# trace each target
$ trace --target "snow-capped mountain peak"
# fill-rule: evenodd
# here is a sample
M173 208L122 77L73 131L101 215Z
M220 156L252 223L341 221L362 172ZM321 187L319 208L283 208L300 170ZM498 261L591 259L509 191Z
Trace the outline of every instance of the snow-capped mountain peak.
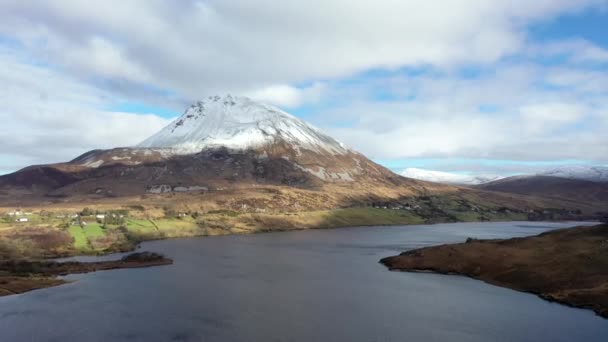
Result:
M334 154L348 153L348 149L342 144L321 132L316 128L295 117L273 106L257 102L245 97L227 95L227 96L212 96L203 101L198 101L190 107L178 118L159 132L136 146L140 148L151 148L168 149L177 154L187 154L196 153L206 148L221 147L238 150L260 147L277 142L283 142L298 148Z
M475 185L482 184L503 178L498 176L488 176L484 175L472 176L446 172L427 170L415 168L406 168L401 174L402 176L415 179L439 183L448 184Z

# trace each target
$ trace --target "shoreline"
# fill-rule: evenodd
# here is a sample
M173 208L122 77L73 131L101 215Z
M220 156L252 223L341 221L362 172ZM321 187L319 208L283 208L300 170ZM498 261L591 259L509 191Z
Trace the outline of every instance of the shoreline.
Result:
M479 240L471 239L464 243L439 245L406 251L399 255L384 258L379 261L391 271L431 273L450 275L463 276L520 292L533 294L544 300L576 308L592 310L598 315L608 319L608 269L604 268L608 261L608 225L602 224L590 227L578 227L554 230L534 236L493 240Z
M561 223L575 222L582 223L586 221L536 221L514 220L497 220L495 221L470 221L448 222L406 223L385 224L379 223L350 226L327 226L277 229L234 232L217 235L193 235L158 238L144 239L132 245L132 248L120 251L112 250L106 252L88 253L77 253L69 255L54 256L34 261L12 260L0 260L0 297L64 284L67 282L56 277L62 275L94 272L114 269L152 267L172 264L173 261L165 258L162 262L133 263L120 266L112 265L121 261L120 257L142 254L134 251L139 249L142 243L148 242L178 239L201 238L221 236L272 233L278 233L294 231L360 228L381 227L418 226L427 226L441 224L464 224L468 223L481 224L488 222L495 223L517 222L526 223L542 222ZM2 274L2 266L12 262L46 263L63 264L73 264L71 270L62 273L58 271L45 277L28 276L30 285L24 284L17 287L26 289L16 292L6 287L7 279L14 284L28 279L24 277L16 277L12 274ZM90 261L56 260L83 257L101 257L113 254L123 254L115 259L104 261ZM587 223L595 223L590 221Z
M63 262L49 261L11 260L0 262L0 297L19 294L39 289L57 286L65 284L70 282L58 277L74 274L80 274L119 269L145 268L174 264L172 260L160 254L148 252L142 252L140 253L132 253L118 260L91 262L83 262L71 261Z
M494 286L496 286L523 293L534 295L541 299L551 303L555 303L573 308L584 310L590 310L599 316L608 319L608 310L595 310L593 305L577 305L572 303L540 292L515 288L501 283L484 280L474 276L462 273L454 272L446 272L439 269L388 269L392 272L417 273L437 274L440 275L451 276L464 277L485 283ZM381 260L379 263L383 264Z
M383 227L416 226L429 226L443 224L462 224L471 223L475 224L490 223L506 223L510 222L533 223L568 223L579 224L583 223L596 224L600 224L600 221L589 221L583 220L579 221L573 220L542 220L538 221L522 220L501 220L481 221L477 220L475 221L437 222L394 223L375 223L355 225L349 225L305 227L285 228L279 228L242 231L236 231L213 235L203 234L176 236L160 237L144 238L134 243L130 248L121 250L89 251L80 253L57 255L44 258L41 260L48 260L65 259L79 257L100 257L115 254L123 254L136 251L142 243L148 242L180 239L199 238L208 238L226 236L251 235L262 234L292 232L312 230L334 230L356 228Z

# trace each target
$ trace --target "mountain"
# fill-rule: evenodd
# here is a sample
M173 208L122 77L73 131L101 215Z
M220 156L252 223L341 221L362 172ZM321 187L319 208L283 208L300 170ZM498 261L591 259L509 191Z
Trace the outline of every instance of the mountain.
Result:
M451 187L421 182L401 177L372 161L301 120L275 107L253 101L247 98L227 95L210 97L191 106L183 114L162 130L136 146L106 150L92 150L66 163L31 166L14 173L0 177L0 204L59 203L86 201L116 202L118 198L133 201L169 201L167 195L173 196L171 202L192 202L192 198L205 202L213 197L214 206L228 205L235 207L251 206L293 210L304 209L332 208L370 202L374 199L419 196L429 192L456 191Z
M540 173L538 175L559 177L571 179L575 179L592 181L599 182L608 182L608 167L602 166L565 166L549 170Z
M590 203L608 210L608 183L596 182L585 180L539 175L532 176L515 176L480 185L477 187L486 190L552 199L574 203Z
M214 96L194 104L169 125L136 146L90 151L66 163L30 166L14 173L0 177L0 206L5 208L25 206L49 208L82 208L86 206L109 208L144 208L146 215L159 216L165 210L204 213L220 210L231 210L238 213L254 213L279 214L325 210L333 211L343 208L357 209L359 213L333 220L325 216L304 222L304 218L290 217L293 226L346 225L409 222L437 222L484 219L510 219L509 213L516 213L518 219L524 219L529 211L545 208L580 208L576 203L515 195L423 181L397 175L303 121L275 107L242 97L228 96ZM273 217L271 221L239 223L244 225L240 229L269 225L281 227L286 223ZM381 214L365 211L370 207L401 210ZM584 205L582 209L592 213L596 208Z
M401 172L402 176L415 179L446 184L465 185L476 185L485 183L500 179L501 177L497 176L483 175L473 176L437 171L427 170L415 168L408 168Z

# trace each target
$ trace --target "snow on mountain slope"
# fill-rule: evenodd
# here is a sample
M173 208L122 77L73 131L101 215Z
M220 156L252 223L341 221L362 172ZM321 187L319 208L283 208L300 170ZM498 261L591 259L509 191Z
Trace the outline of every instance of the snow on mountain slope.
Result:
M473 176L437 171L427 170L415 168L406 168L401 174L402 176L421 180L439 183L450 184L475 185L482 184L503 178L496 176Z
M203 149L222 146L230 149L241 150L259 147L276 142L285 142L297 149L301 148L311 150L315 152L324 152L332 154L344 154L348 152L347 148L334 139L322 133L317 129L297 118L275 107L253 101L248 98L228 95L224 97L216 96L210 97L206 100L197 102L188 109L176 120L156 134L136 146L140 148L156 148L169 149L176 154L190 154L199 152Z
M608 167L598 166L593 167L585 166L565 166L543 172L538 174L545 176L550 176L573 179L577 179L593 181L600 182L608 182Z
M471 176L438 171L425 170L414 168L408 168L401 173L401 175L410 178L440 183L449 184L478 185L505 179L505 177L498 176L482 175ZM524 178L530 178L536 176L549 176L562 178L583 180L599 182L608 182L608 167L600 166L588 167L590 166L566 166L532 174L522 175L514 177L509 177L509 179Z

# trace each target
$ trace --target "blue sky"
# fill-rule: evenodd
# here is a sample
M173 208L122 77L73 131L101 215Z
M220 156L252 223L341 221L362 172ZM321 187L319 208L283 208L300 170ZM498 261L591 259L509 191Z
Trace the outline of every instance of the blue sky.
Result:
M0 7L0 81L7 89L0 96L0 138L0 173L7 173L28 165L64 161L91 149L134 145L161 128L196 100L210 95L232 93L270 102L306 120L396 172L411 167L470 174L520 174L565 165L608 165L608 0L494 1L490 4L474 0L381 2L347 1L286 2L279 8L270 0L259 0L254 7L248 1L151 1L144 4L133 1L86 4L67 0L34 5L21 1L6 1ZM132 22L132 13L138 14L138 24Z

